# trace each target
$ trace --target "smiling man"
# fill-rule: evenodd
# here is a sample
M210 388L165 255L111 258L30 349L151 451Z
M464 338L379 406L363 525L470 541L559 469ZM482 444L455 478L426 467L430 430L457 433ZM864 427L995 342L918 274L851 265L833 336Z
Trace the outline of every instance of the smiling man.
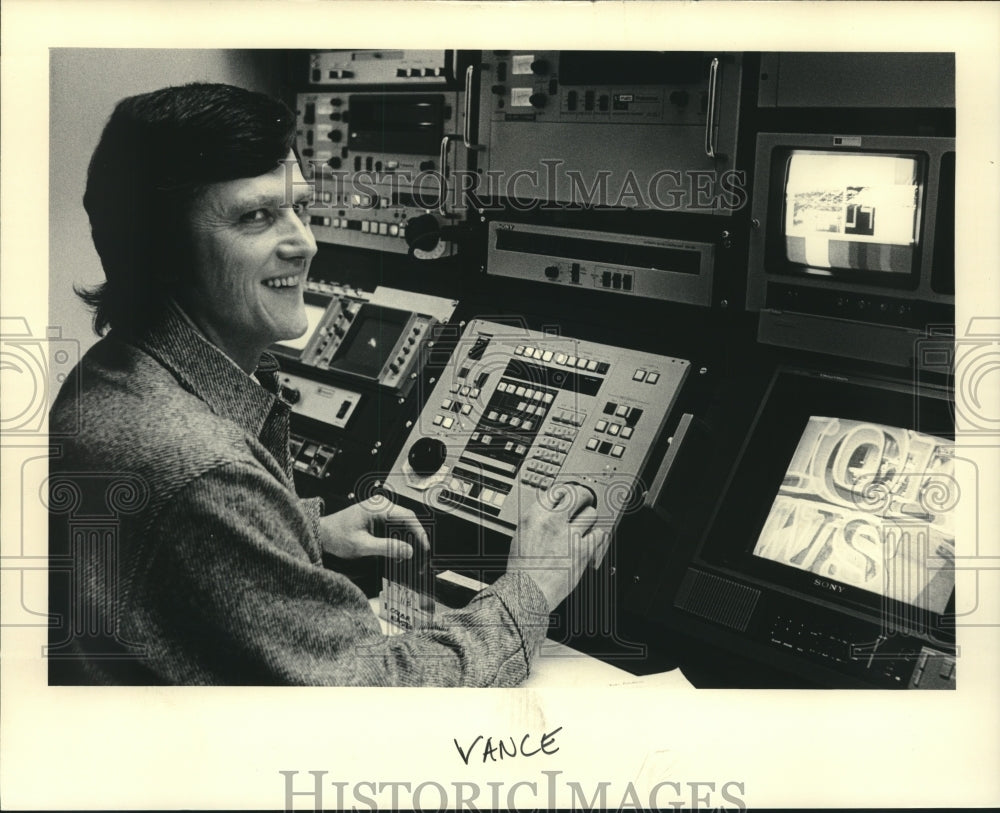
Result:
M277 398L276 361L264 351L272 342L298 337L307 329L302 287L317 248L307 221L308 190L292 151L295 117L282 103L233 86L194 84L127 98L115 108L92 158L84 201L107 282L80 295L95 309L95 331L105 334L70 375L51 411L50 432L61 439L50 465L50 604L60 621L50 636L50 683L400 685L514 686L525 677L553 609L576 584L584 566L606 542L587 491L570 486L554 510L527 505L505 574L462 610L439 615L432 628L385 638L364 594L348 578L322 567L322 555L410 557L413 545L428 547L427 535L411 511L376 499L324 517L322 501L296 496L288 445L289 407ZM96 533L80 515L105 527L111 510L118 512L113 534ZM410 541L375 535L379 528L394 528ZM306 190L299 198L287 199L287 189Z

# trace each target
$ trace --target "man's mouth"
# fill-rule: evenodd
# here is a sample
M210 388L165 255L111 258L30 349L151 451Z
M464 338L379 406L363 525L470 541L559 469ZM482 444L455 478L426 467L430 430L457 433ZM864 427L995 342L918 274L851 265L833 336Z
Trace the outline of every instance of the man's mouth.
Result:
M299 275L294 274L286 276L268 279L261 283L267 287L277 289L288 288L296 288L299 284Z

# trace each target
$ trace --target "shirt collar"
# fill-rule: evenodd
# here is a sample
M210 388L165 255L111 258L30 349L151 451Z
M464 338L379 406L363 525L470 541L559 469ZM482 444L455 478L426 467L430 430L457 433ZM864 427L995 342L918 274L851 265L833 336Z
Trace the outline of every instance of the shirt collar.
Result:
M138 345L152 355L176 377L183 387L204 401L216 414L234 421L246 430L259 435L276 401L278 363L272 355L264 353L255 374L257 380L249 376L232 360L206 338L175 303L171 302L158 322L147 330L139 340Z

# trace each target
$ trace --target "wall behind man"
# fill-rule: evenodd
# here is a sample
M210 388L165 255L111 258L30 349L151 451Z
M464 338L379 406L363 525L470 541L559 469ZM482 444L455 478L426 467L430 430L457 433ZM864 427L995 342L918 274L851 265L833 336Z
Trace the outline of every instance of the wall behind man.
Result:
M225 82L278 96L282 94L283 52L246 50L88 49L51 49L50 53L49 250L49 324L61 328L63 337L79 341L81 354L99 338L93 333L91 313L73 292L73 285L92 286L104 280L99 258L91 241L89 224L82 203L89 160L114 105L124 97L171 85L197 81Z

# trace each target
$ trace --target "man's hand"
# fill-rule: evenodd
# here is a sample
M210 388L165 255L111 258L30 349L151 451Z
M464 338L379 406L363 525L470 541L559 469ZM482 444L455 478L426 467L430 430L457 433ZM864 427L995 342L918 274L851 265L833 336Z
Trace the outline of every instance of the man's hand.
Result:
M320 518L320 539L324 552L346 559L352 559L372 555L384 556L391 559L409 559L415 554L411 544L419 546L421 553L429 552L429 542L426 532L412 511L394 504L386 497L376 496L331 515Z
M593 492L578 483L559 484L537 498L527 489L522 491L524 501L517 534L512 541L508 562L508 572L522 571L531 576L547 599L550 611L555 609L576 585L589 561L600 562L610 541L610 531L594 526L598 519Z

